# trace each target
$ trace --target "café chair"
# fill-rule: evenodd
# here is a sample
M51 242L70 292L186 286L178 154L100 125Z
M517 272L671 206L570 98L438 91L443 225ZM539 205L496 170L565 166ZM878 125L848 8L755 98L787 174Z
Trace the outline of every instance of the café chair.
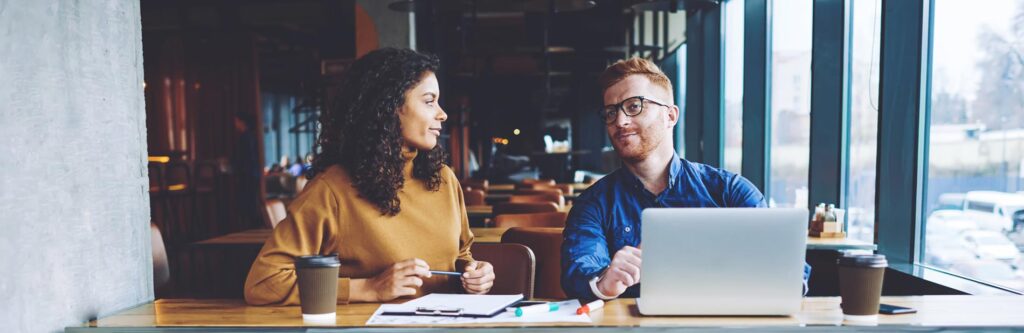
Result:
M501 237L501 243L521 244L530 248L536 256L536 270L534 293L535 298L554 299L563 299L567 298L561 287L561 262L562 228L523 228L515 227L507 230Z
M484 180L476 179L463 179L460 183L463 188L467 188L466 187L477 190L481 190L485 192L489 189L489 181L485 179Z
M528 178L523 180L520 182L515 184L515 189L533 189L537 186L555 186L556 182L552 179L536 179Z
M555 203L549 202L532 202L528 203L498 203L492 206L492 214L495 216L506 214L537 213L550 212L558 212L559 208Z
M486 199L486 193L482 190L472 189L474 190L469 190L464 192L465 205L470 206L482 205L486 205L485 197Z
M526 299L533 299L534 289L534 280L536 267L534 254L530 248L520 244L496 244L474 243L470 249L474 259L488 262L493 265L496 278L489 294L501 295L506 294L523 294Z
M520 194L514 194L509 197L509 203L521 203L544 202L550 202L554 203L559 207L563 207L565 203L564 197L560 193L548 192L550 193L528 194L530 195Z

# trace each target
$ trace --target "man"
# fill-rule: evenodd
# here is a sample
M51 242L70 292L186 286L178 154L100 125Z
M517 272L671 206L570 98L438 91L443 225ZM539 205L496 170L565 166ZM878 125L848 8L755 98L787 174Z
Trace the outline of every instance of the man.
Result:
M679 109L673 102L671 82L656 65L645 59L634 58L617 62L606 69L599 79L605 105L601 114L611 141L624 166L595 183L575 200L564 230L562 253L562 286L569 298L592 299L610 299L618 297L638 297L641 261L640 216L643 209L651 207L766 207L765 198L755 186L741 176L703 164L686 161L677 156L673 147L672 130L678 121ZM805 289L810 267L805 265L804 279Z

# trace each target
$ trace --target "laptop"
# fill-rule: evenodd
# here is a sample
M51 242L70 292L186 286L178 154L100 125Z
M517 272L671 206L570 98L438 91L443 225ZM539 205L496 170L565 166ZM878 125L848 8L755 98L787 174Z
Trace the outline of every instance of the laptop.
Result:
M808 213L807 209L751 208L650 208L642 212L642 241L641 290L637 305L642 315L791 315L800 311L803 291L803 267L805 259Z

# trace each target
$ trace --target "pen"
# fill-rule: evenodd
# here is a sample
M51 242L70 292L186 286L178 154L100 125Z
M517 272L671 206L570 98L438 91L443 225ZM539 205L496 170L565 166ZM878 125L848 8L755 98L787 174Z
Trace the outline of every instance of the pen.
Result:
M433 275L439 275L456 276L460 276L463 274L461 273L456 272L440 271L431 271L429 272Z
M588 314L593 311L603 308L604 304L604 301L599 299L584 305L577 309L576 313L579 315Z
M516 317L521 317L527 314L534 313L542 313L551 312L559 310L559 304L554 302L548 302L550 303L539 304L521 307L516 308L515 313Z

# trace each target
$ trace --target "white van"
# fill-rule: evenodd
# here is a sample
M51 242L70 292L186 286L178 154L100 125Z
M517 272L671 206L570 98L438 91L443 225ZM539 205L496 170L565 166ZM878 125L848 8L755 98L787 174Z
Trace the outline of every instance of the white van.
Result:
M993 191L971 191L966 193L963 204L964 217L968 218L976 222L979 229L1005 232L1012 231L1016 226L1023 222L1018 220L1024 213L1024 195L1019 194Z

